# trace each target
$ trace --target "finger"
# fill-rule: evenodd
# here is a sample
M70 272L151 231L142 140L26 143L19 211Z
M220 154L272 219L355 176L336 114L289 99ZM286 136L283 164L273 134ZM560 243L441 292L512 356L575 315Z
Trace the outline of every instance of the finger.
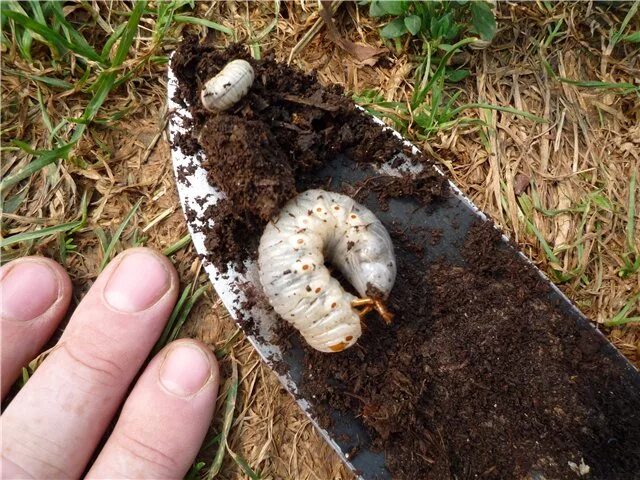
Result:
M30 474L34 478L63 478L80 476L136 374L158 337L176 300L178 284L177 274L166 258L148 249L132 249L116 257L99 277L72 317L58 344L7 408L1 419L3 440L1 466L6 476Z
M9 263L0 269L0 311L1 333L0 364L2 368L1 383L1 396L4 397L18 376L22 367L38 355L42 347L51 336L57 326L64 316L71 300L72 286L68 276L61 266L52 260L41 257L26 257Z
M86 478L117 478L121 479L158 478L184 478L200 448L212 419L219 383L218 367L215 357L207 347L193 340L181 340L171 344L156 356L137 383L133 391L127 400L114 430Z

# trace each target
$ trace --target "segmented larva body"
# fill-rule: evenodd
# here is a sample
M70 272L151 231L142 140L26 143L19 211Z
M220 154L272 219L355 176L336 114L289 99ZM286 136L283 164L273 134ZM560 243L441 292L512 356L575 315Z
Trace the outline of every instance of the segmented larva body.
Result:
M352 346L362 334L359 312L352 305L358 298L344 290L325 265L325 259L337 267L361 296L384 300L390 292L396 278L396 260L389 234L373 213L347 196L321 190L308 190L288 202L277 217L266 226L259 245L259 263L260 279L267 297L276 312L295 327L312 347L323 352L336 352Z
M247 94L254 80L254 71L251 65L245 60L238 59L230 62L215 76L210 79L205 83L201 93L201 99L203 106L209 110L216 111L222 111L231 107Z

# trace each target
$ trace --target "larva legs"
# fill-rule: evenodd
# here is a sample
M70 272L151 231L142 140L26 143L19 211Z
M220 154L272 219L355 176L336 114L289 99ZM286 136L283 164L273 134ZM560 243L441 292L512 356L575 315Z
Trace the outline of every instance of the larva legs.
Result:
M390 324L393 319L393 315L386 307L382 301L378 299L368 298L358 298L360 299L353 300L351 304L354 308L364 306L364 309L360 310L359 314L361 319L368 313L374 309L378 312L385 322L385 323Z

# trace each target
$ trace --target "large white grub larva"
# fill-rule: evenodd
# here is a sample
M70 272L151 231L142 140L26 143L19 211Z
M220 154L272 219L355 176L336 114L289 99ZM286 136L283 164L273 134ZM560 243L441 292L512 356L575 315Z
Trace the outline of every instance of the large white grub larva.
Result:
M247 94L254 80L254 71L251 65L246 61L239 58L228 63L220 72L205 83L201 93L201 102L206 109L214 111L222 111L231 107Z
M396 260L389 234L373 213L347 196L321 190L308 190L288 202L275 219L268 223L261 238L259 248L259 262L260 280L271 304L276 312L295 327L312 347L323 352L338 352L352 346L361 335L361 318L375 307L387 322L391 322L391 316L382 303L391 291L396 277ZM333 278L325 265L325 259L338 268L359 294L359 298L345 291L337 279Z

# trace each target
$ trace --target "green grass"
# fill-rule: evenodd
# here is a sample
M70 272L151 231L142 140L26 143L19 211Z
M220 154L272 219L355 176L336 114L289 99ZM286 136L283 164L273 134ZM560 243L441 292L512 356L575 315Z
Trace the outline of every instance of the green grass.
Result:
M190 284L183 291L178 301L174 307L167 323L159 339L153 349L151 355L154 355L171 342L177 339L180 331L187 319L190 312L200 298L210 287L208 282L194 291L194 285Z
M103 231L98 235L103 247L103 257L99 268L100 272L104 269L112 257L119 240L128 224L136 213L144 198L140 198L125 217L108 243L106 241L106 237Z
M6 171L0 183L2 213L11 214L19 211L36 188L51 192L61 180L58 163L63 162L89 169L93 167L77 149L81 142L88 140L97 146L96 155L112 158L115 154L98 132L118 127L118 122L133 109L129 104L114 110L109 101L122 87L135 88L143 75L155 65L168 63L168 46L175 45L182 28L215 31L220 35L236 36L231 29L193 12L198 5L192 0L177 0L149 3L145 1L115 3L119 6L112 9L82 1L71 6L58 1L26 2L7 0L0 4L1 42L3 50L3 74L32 82L33 101L30 113L35 112L45 135L29 136L33 130L25 129L25 137L16 137L13 133L20 130L17 124L8 125L2 133L4 138L13 138L2 146L2 153L20 154L21 163ZM139 245L145 242L144 229L131 228L132 221L144 208L146 197L141 196L112 233L98 225L90 225L88 210L96 191L90 186L83 194L75 217L67 215L67 220L56 224L33 218L31 230L0 238L3 262L32 251L42 242L53 243L63 265L71 255L81 255L75 237L78 232L95 233L102 255L100 270L104 268L117 252L120 244ZM153 353L178 337L193 308L211 286L207 283L199 286L194 282L184 290ZM218 473L224 457L227 453L250 478L258 478L244 459L227 448L226 441L233 423L225 416L224 437L213 467ZM261 41L275 27L280 4L276 0L274 20L252 38L253 47L259 54ZM232 419L238 387L237 368L234 364L234 373L226 404ZM190 245L191 237L186 235L162 251L167 257ZM27 382L45 357L46 352L25 368L19 386ZM67 98L74 108L60 109L52 115L48 102L53 98L64 103ZM199 461L190 472L197 479L207 470L205 462ZM229 353L233 345L234 334L218 354L221 359ZM174 209L167 209L148 224L147 230L171 213ZM60 116L61 110L75 113ZM2 107L18 108L17 104Z
M84 193L81 201L78 219L71 222L68 222L18 234L5 238L0 239L0 248L5 248L15 244L31 242L61 233L72 234L85 226L87 221L88 196L86 192Z
M165 248L162 253L166 256L170 256L177 252L181 250L191 243L191 237L189 233L173 244Z
M640 292L628 299L628 300L620 311L609 321L605 322L605 326L610 327L614 327L623 325L628 324L640 324L640 317L628 317L629 313L635 309L637 305L640 300Z
M190 16L177 12L187 6L195 7L192 1L174 0L160 3L158 10L146 9L146 1L134 2L131 12L120 12L128 20L116 26L98 53L81 32L66 19L62 9L62 3L55 1L20 3L13 1L2 2L0 12L2 17L3 33L2 41L6 45L11 43L9 38L13 39L22 58L32 63L34 45L39 44L48 47L51 62L68 77L70 73L68 66L73 60L80 66L72 77L77 81L77 74L81 73L80 84L86 85L85 92L90 95L82 115L75 118L65 118L56 126L51 125L50 132L67 129L67 135L60 134L52 147L46 150L33 151L26 147L28 142L15 143L33 158L30 163L19 171L9 175L0 182L0 193L37 173L46 166L59 161L68 159L90 125L94 122L102 106L114 88L132 79L134 73L142 69L147 62L166 62L166 58L146 54L129 72L123 65L130 54L143 15L151 15L156 17L153 39L158 49L168 31L177 23L190 23L221 31L229 35L233 33L230 29L209 20ZM54 87L67 90L79 88L67 78L23 74L32 80ZM117 48L111 58L112 48L117 44Z
M122 36L113 59L109 61L107 52L101 57L88 44L85 38L66 21L60 21L62 14L59 2L52 2L44 2L43 7L52 11L59 22L59 29L72 40L65 38L62 33L19 12L23 8L11 2L3 4L2 15L9 20L15 37L29 35L36 39L41 38L43 43L48 46L54 59L62 58L70 52L79 60L87 64L87 72L91 71L89 61L95 62L100 66L107 67L98 77L93 88L93 95L89 101L81 117L62 120L65 124L69 122L77 124L67 141L62 141L50 150L39 152L26 151L35 157L24 169L0 181L0 194L6 189L31 176L46 166L59 160L67 158L74 147L82 137L87 127L95 117L114 85L118 69L127 57L137 30L141 15L145 5L144 1L136 2L129 20L120 31L116 30L112 36L117 34ZM31 59L30 46L19 49L27 59ZM38 2L31 3L35 11L43 10ZM33 15L37 18L45 19L40 15Z
M463 125L483 124L482 119L466 117L460 115L467 110L487 110L500 111L524 117L537 123L547 123L544 118L508 106L494 105L482 102L460 103L459 98L464 90L460 88L453 88L451 84L466 78L468 72L460 74L461 70L450 70L447 66L451 58L464 47L474 43L475 38L465 38L448 47L445 53L439 58L434 56L429 43L426 44L426 52L421 63L416 69L416 76L413 94L407 102L387 102L378 92L369 90L353 96L354 100L370 113L380 118L391 120L399 131L421 140L428 140L434 133Z
M640 43L640 31L630 32L626 35L625 33L630 22L636 15L639 7L640 7L640 0L635 0L618 29L612 26L610 34L610 44L612 48L621 41L624 41L634 43Z
M604 247L600 224L595 222L595 231L587 232L587 225L590 219L594 218L606 217L616 211L616 207L612 203L610 199L604 195L603 190L599 188L587 193L572 206L565 209L548 209L543 206L534 184L529 194L521 194L517 199L521 221L525 224L527 232L536 237L548 262L550 267L547 272L555 283L564 283L580 277L584 285L590 285L592 280L585 276L590 258L582 259L585 248L585 237L590 236L597 245ZM579 215L579 221L572 236L576 239L571 243L554 247L550 245L536 226L533 217L534 211L551 218L561 215ZM579 262L575 267L569 270L561 268L561 262L558 256L572 250Z
M236 362L231 361L232 373L229 381L229 385L226 396L224 409L222 429L220 433L220 438L218 442L218 447L211 466L205 479L210 480L216 477L220 472L227 444L227 440L233 420L237 397L239 380L238 373L238 368Z
M637 172L634 172L631 177L628 203L627 207L626 238L626 246L627 250L623 256L623 265L618 273L620 277L625 278L640 271L640 253L638 250L638 239L636 231L636 225L635 221L636 213L636 190Z

